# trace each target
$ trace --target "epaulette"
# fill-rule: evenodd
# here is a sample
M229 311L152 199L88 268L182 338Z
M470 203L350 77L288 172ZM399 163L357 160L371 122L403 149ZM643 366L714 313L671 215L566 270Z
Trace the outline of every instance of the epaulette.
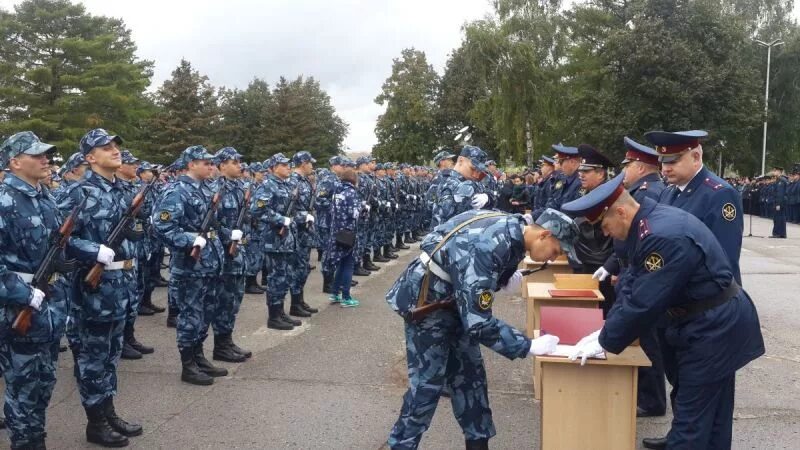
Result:
M641 219L639 223L639 237L641 241L651 233L647 219L645 218L646 219Z
M723 184L717 182L709 178L705 178L704 183L709 186L715 191L721 189L723 186Z

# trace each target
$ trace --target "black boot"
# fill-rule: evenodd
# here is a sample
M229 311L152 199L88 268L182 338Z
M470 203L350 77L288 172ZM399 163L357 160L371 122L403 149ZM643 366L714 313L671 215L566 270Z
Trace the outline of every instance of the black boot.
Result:
M295 327L303 325L301 324L303 323L299 320L291 318L290 316L285 313L283 305L281 305L278 310L278 313L281 319L285 322L290 324Z
M307 304L304 300L304 294L302 291L300 294L300 306L305 310L310 313L317 313L320 311L316 308L314 308Z
M177 321L178 309L174 307L170 306L168 308L168 315L166 321L166 326L169 328L176 328Z
M130 345L128 341L124 339L123 343L123 347L121 353L121 358L128 360L135 360L142 359L143 355L138 351Z
M317 252L317 261L320 262L322 261L323 257L323 251L320 249L318 249Z
M269 328L281 330L291 330L295 327L292 323L283 321L281 316L282 310L282 306L269 306L268 309L269 317L267 323L267 327Z
M381 268L373 264L370 258L369 253L368 253L363 256L363 268L369 271L377 271Z
M410 246L406 245L403 241L402 233L397 233L396 238L396 243L395 248L400 249L410 249Z
M399 256L395 253L392 250L392 246L387 244L383 246L383 251L384 257L388 258L390 260L397 259Z
M380 247L373 249L373 256L372 261L378 263L384 263L390 261L389 258L384 257L381 253L381 251Z
M465 440L465 446L466 450L489 450L488 443L488 438L482 438L484 439Z
M100 445L104 447L126 447L129 443L128 439L111 428L105 415L104 404L100 403L91 407L85 407L88 422L86 428L86 438L88 442Z
M239 363L246 361L247 357L246 356L235 351L230 334L220 335L214 334L214 340L213 359L226 362Z
M143 306L144 305L155 313L163 313L166 309L162 307L152 304L152 289L149 289L144 295L142 302Z
M202 342L195 345L194 350L194 359L199 369L206 374L212 377L220 377L228 375L228 370L224 368L215 366L210 363L205 357L203 351L203 346Z
M251 358L252 356L252 352L248 350L240 348L239 346L235 344L233 340L231 335L230 334L228 338L229 340L229 344L234 351L242 355L247 359Z
M311 313L305 310L300 303L302 300L301 294L297 294L291 293L291 303L289 315L299 317L311 317Z
M642 441L643 446L646 448L659 450L667 448L667 442L668 440L666 436L662 438L644 438Z
M323 283L322 292L325 293L332 294L333 290L334 274L332 273L323 272Z
M354 287L358 285L359 284L357 280L355 280L351 279L351 287Z
M245 289L245 293L250 294L262 294L265 292L257 283L255 274L252 276L247 276L246 279Z
M124 436L129 437L139 436L143 433L143 429L141 425L134 423L130 423L119 417L116 412L113 401L113 397L108 397L104 402L105 412L105 416L111 428L118 433Z
M4 416L0 416L0 429L5 429L6 427L5 418Z
M155 314L155 311L153 310L147 305L142 301L139 306L138 311L138 315L141 316L151 316Z
M206 386L213 384L213 378L201 371L196 362L194 356L194 349L190 348L180 350L181 361L182 367L181 380L190 384Z
M143 344L136 339L135 334L135 330L133 325L126 325L124 332L124 339L125 343L141 354L150 354L154 353L154 348Z
M360 263L354 268L353 275L356 276L368 276L372 273L362 267Z
M165 279L159 275L155 280L154 282L154 286L157 287L167 287L168 285L168 280Z
M406 232L404 235L404 241L407 243L413 243L417 241L411 232Z

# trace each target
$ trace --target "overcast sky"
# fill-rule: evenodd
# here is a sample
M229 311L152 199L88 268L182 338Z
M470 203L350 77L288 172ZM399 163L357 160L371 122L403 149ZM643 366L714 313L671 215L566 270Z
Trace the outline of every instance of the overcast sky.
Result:
M83 0L89 14L122 18L132 31L140 58L156 61L151 91L161 85L183 57L189 60L195 69L208 76L212 85L243 88L256 76L272 84L280 77L315 76L329 94L338 113L351 127L344 144L352 151L369 151L375 142L374 127L382 108L373 101L391 70L392 58L398 57L402 48L413 47L426 52L429 61L441 74L449 52L460 44L464 22L481 18L492 10L488 0L159 0ZM0 0L0 6L8 10L20 1Z

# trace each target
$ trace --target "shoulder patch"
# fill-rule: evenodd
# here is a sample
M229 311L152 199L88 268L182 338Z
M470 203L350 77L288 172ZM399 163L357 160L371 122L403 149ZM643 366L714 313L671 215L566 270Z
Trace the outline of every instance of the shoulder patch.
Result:
M639 223L639 239L642 240L646 237L651 233L647 219L641 219Z
M494 296L492 292L488 290L483 290L478 296L478 304L481 310L488 310L491 308L494 298Z
M731 221L735 220L737 213L735 206L731 203L725 203L722 208L722 217L727 221Z
M561 189L563 185L563 181L559 180L560 181L557 181L555 185L555 189Z
M649 272L654 272L659 270L663 268L664 261L661 255L655 252L653 252L644 259L644 265L645 269Z
M171 214L167 211L161 211L159 215L159 219L163 222L166 222L170 220L171 218Z
M705 184L711 187L714 191L721 189L723 186L723 184L717 182L709 178L705 178L704 183Z
M266 202L263 200L260 199L256 201L256 207L260 209L265 207L266 206Z

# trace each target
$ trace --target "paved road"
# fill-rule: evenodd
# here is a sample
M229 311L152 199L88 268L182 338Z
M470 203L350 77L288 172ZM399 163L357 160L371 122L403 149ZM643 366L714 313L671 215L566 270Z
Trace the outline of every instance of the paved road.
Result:
M123 416L143 422L146 434L132 440L134 448L197 449L380 449L398 413L405 384L405 361L401 320L388 309L382 296L416 251L412 249L374 275L360 280L362 284L353 293L363 304L354 310L328 306L326 296L320 293L321 277L317 270L312 273L307 291L307 301L323 310L300 328L290 332L267 331L263 296L246 295L235 332L237 343L254 351L254 358L245 364L225 364L232 373L209 387L190 386L179 381L180 368L173 329L164 327L164 314L139 319L138 332L141 341L157 346L157 352L139 361L123 361L120 367L120 391L116 404ZM800 440L800 322L797 305L800 277L800 226L789 225L790 240L745 238L742 260L743 283L758 305L768 354L745 368L738 376L733 448L797 448ZM484 348L490 383L491 403L499 436L490 441L493 449L536 448L539 432L539 404L532 399L531 360L509 361ZM69 354L62 354L56 390L48 415L49 446L62 449L92 448L84 440L85 417L79 402ZM441 449L463 448L463 441L448 402L442 401L422 448ZM524 304L519 297L496 302L496 313L518 327L524 324ZM639 437L660 434L668 430L668 418L639 419ZM758 218L753 220L753 235L768 235L771 224ZM155 303L166 304L165 288L157 290Z

